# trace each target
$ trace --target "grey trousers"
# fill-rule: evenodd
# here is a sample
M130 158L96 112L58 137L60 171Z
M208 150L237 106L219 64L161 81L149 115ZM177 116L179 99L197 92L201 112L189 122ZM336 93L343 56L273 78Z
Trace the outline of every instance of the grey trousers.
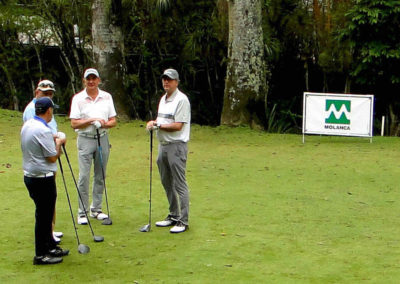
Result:
M174 220L179 221L188 226L189 204L189 192L185 176L186 170L187 150L187 143L181 142L177 143L173 143L166 145L159 144L159 151L157 159L157 163L161 179L169 204L169 214Z
M90 206L91 211L98 212L102 210L102 199L104 187L102 171L99 152L98 141L97 139L85 137L78 135L77 144L78 150L79 172L78 188L82 201L82 203L78 196L79 202L79 207L78 214L82 216L84 214L84 207L88 213L89 207L89 193L90 173L92 162L94 163L94 176L92 190L92 194L93 200ZM106 134L100 138L100 142L102 150L104 173L106 176L106 168L108 160L110 147L109 146L108 134Z

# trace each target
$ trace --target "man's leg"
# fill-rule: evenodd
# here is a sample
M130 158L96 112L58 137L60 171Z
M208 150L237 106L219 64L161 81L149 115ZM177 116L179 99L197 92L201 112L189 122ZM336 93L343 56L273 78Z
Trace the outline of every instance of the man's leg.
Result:
M168 158L168 153L170 149L173 144L162 146L161 144L159 147L159 153L157 159L157 163L162 184L164 188L169 204L169 215L176 221L178 221L180 215L179 204L178 199L176 194L173 190L173 185L172 180L171 171Z
M102 158L103 166L101 163L100 154L98 150L98 143L96 138L97 149L94 155L94 179L92 192L93 196L93 201L91 205L91 212L98 212L102 211L102 201L104 189L104 179L103 178L102 165L104 170L104 174L106 177L106 171L109 155L110 150L109 145L108 135L106 134L100 138L100 142L102 147Z
M43 256L56 246L56 244L52 236L52 221L55 205L57 195L54 177L42 178L31 178L25 177L24 180L30 196L33 200L36 206L35 215L36 222L35 223L35 246L36 256Z
M78 195L79 203L79 207L78 214L81 216L85 214L84 209L85 208L87 212L89 208L89 192L90 172L93 156L95 149L93 146L94 139L83 137L78 135L77 143L78 151L79 173L78 190L79 188L80 197L83 199L81 200Z
M187 149L187 143L180 143L173 143L171 148L168 152L168 159L171 172L172 179L172 183L173 191L175 195L179 196L180 214L180 220L183 224L188 225L189 205L189 193L188 186L186 180L186 171Z

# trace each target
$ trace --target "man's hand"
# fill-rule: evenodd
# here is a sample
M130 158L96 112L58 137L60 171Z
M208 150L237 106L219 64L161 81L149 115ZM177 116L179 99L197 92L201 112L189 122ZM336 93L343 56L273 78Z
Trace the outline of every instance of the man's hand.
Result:
M102 127L102 125L100 121L96 120L92 122L92 126L93 124L97 130L98 129Z
M153 120L154 121L149 121L146 126L146 128L148 131L157 130L160 128L157 126L157 122Z
M55 140L56 146L60 146L66 143L66 137L62 138L58 138L58 136Z
M57 132L56 138L62 139L66 139L66 134L62 132Z

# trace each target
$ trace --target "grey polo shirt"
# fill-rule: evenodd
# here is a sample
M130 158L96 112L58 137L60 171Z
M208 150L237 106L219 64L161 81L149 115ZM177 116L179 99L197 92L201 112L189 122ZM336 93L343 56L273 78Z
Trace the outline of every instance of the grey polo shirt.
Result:
M191 112L190 103L186 95L177 88L174 93L167 99L166 93L160 100L158 109L157 124L167 124L177 122L182 122L183 126L180 131L170 132L159 130L157 132L157 136L160 142L188 142L190 138L190 130Z
M55 172L57 169L57 164L46 161L46 157L51 157L57 155L54 139L50 128L43 122L34 118L25 122L21 131L21 147L23 154L23 168L25 172L35 175L46 174L50 172Z

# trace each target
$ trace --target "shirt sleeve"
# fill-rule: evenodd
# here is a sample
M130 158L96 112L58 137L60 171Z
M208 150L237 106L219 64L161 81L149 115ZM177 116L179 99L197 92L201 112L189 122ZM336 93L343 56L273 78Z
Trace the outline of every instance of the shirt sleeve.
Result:
M58 130L58 127L56 122L54 118L54 115L51 120L48 124L49 128L50 127L52 134L57 134Z
M46 132L43 132L39 134L38 135L36 138L38 142L41 146L43 152L43 156L46 157L50 157L55 156L58 154L57 153L53 136L51 132L47 130Z
M78 105L76 95L72 98L70 114L70 119L80 119L81 117L80 111Z
M115 107L114 105L112 96L110 95L109 113L109 117L108 118L114 117L116 116L116 112Z
M23 115L23 121L25 122L30 119L32 119L35 115L35 108L32 108L29 104L25 109Z
M175 114L175 122L179 122L188 123L190 122L190 118L191 114L190 109L190 104L188 100L186 98L185 100L181 100L178 104Z

